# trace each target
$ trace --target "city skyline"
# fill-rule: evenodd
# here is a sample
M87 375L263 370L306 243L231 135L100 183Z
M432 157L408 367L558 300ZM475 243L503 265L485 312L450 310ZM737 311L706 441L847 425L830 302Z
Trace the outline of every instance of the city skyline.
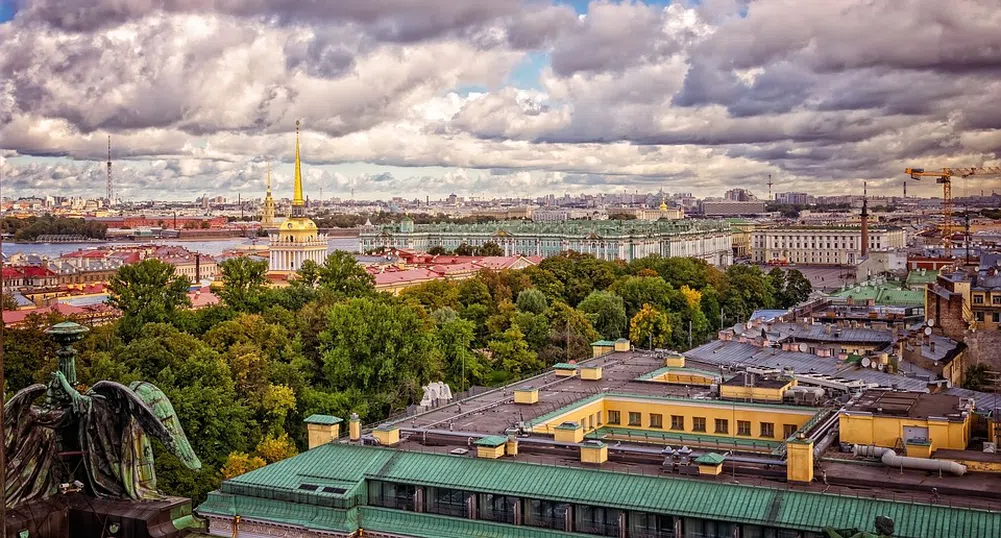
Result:
M999 44L988 7L969 0L941 5L919 1L903 12L886 8L853 9L849 0L794 10L784 1L671 3L538 2L377 2L301 6L297 3L164 2L161 9L94 0L32 0L0 9L0 70L7 82L0 89L4 194L12 197L45 194L94 197L104 195L107 135L112 136L115 190L126 200L193 198L206 191L232 198L263 196L266 160L273 162L273 187L279 199L291 190L291 139L296 119L303 121L304 182L312 193L349 198L476 196L678 191L714 197L733 187L746 187L762 196L770 174L778 191L839 194L866 179L873 195L896 195L902 191L905 167L998 165L1001 154L1001 119L993 106L1001 91L990 75L1001 62L992 52ZM936 183L907 181L910 196L937 196ZM975 186L988 192L1001 186L998 179L984 179ZM955 195L966 194L958 181Z

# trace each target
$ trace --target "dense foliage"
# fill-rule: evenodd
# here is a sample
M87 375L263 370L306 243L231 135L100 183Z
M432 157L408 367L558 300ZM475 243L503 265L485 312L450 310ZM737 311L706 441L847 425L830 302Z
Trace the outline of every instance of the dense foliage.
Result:
M52 234L67 235L78 235L93 239L104 239L107 229L107 225L96 221L79 218L69 218L47 215L24 218L8 217L0 221L0 233L12 234L16 241L35 241L39 236Z
M226 476L233 476L295 453L305 445L304 417L317 413L346 417L355 412L366 422L381 420L420 400L422 384L441 379L460 392L472 385L495 385L537 372L551 364L589 357L591 341L628 337L638 346L683 349L705 343L722 326L747 319L754 309L790 306L806 298L810 285L797 271L765 273L755 266L734 266L724 271L693 259L651 257L629 263L604 261L570 252L524 270L486 271L462 281L433 281L404 290L399 297L375 291L372 277L346 253L335 252L322 264L306 264L287 288L267 287L265 263L239 257L220 264L222 304L198 310L185 310L187 281L164 264L150 260L123 268L111 282L112 300L125 314L117 323L96 327L77 347L80 382L149 380L170 397L205 467L195 474L158 448L158 476L165 491L201 498ZM34 382L45 382L55 366L53 345L42 331L57 319L32 319L24 327L8 330L5 341L8 394Z

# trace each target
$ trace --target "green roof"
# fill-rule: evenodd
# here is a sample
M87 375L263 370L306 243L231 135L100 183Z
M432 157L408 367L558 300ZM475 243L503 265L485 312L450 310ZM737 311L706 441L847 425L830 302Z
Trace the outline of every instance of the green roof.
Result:
M718 465L722 464L725 460L724 456L719 454L710 452L702 455L695 459L695 463L702 465Z
M519 387L514 389L513 392L537 392L539 389L535 387L531 386L522 386L524 387Z
M924 304L924 289L908 290L895 285L880 285L876 286L867 285L863 286L851 287L831 295L842 298L850 298L856 301L873 301L876 305L893 306L916 306Z
M615 342L607 340L600 340L598 341L592 342L590 345L593 347L597 347L601 346L606 347L610 347L614 346Z
M298 491L295 499L281 498L304 481L333 482L376 480L575 503L588 505L820 532L824 526L870 528L877 515L889 516L897 523L895 538L922 538L930 536L978 538L1001 535L1001 513L997 512L761 487L656 475L631 474L595 469L538 464L502 459L461 458L444 454L412 452L376 447L331 443L224 482L221 493L216 491L196 510L200 513L241 516L247 519L285 522L323 530L383 529L423 537L459 537L544 536L530 529L466 520L364 507L365 495L354 495L352 505L343 508L315 503L316 493ZM243 493L234 491L236 485L257 487ZM544 530L546 536L567 536ZM418 534L409 532L416 528L426 529Z
M905 283L908 287L915 286L923 286L923 285L936 282L939 272L936 270L913 270L908 272Z
M474 443L477 446L492 447L497 447L506 444L507 440L507 437L494 435L481 438Z
M343 422L343 419L335 416L318 414L314 414L303 420L307 424L330 425L337 424Z
M562 370L577 370L577 364L563 363L557 363L553 365L553 369Z

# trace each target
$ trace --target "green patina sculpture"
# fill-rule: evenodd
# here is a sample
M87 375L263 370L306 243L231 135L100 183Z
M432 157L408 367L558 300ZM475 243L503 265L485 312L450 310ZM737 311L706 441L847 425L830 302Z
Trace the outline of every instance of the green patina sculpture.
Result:
M53 374L48 385L35 384L20 391L4 404L7 459L5 500L8 507L57 493L61 484L82 483L86 493L101 497L149 500L163 498L157 490L150 437L156 438L189 469L198 469L202 465L190 446L172 406L163 392L148 382L135 382L127 387L116 382L102 381L82 393L77 388L74 344L86 334L87 328L72 322L63 322L52 327L46 332L61 346L58 352L59 370ZM39 406L34 403L45 395Z
M892 538L894 531L895 525L893 520L884 516L877 516L875 523L876 533L872 533L853 529L834 529L829 527L824 530L827 538Z

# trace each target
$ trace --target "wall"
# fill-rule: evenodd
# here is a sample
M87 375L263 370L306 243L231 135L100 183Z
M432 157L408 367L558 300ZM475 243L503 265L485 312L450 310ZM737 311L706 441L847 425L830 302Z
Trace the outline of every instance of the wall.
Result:
M553 427L567 421L584 421L585 434L600 426L604 426L641 431L659 431L721 436L732 438L784 440L784 424L790 424L801 427L820 411L814 408L783 406L754 405L728 402L607 395L603 397L549 418L544 423L531 427L534 433L553 433ZM749 421L751 425L751 436L737 436L737 421ZM774 424L774 437L763 438L759 435L761 422ZM684 416L684 430L671 430L671 415ZM693 432L694 417L706 418L706 432ZM716 433L715 422L716 418L728 421L728 434ZM641 416L641 425L637 427L628 426L630 412L639 412ZM650 428L650 414L662 414L662 428ZM620 415L620 424L608 424L608 411L618 411ZM587 417L592 417L591 429L586 422ZM600 410L602 421L598 425L597 416Z
M897 446L898 441L902 442L904 427L926 427L932 444L931 450L944 449L965 450L969 442L971 425L970 415L963 421L945 421L903 417L876 416L866 413L842 413L840 417L840 438L842 442L867 445L872 444L883 447L893 448Z

